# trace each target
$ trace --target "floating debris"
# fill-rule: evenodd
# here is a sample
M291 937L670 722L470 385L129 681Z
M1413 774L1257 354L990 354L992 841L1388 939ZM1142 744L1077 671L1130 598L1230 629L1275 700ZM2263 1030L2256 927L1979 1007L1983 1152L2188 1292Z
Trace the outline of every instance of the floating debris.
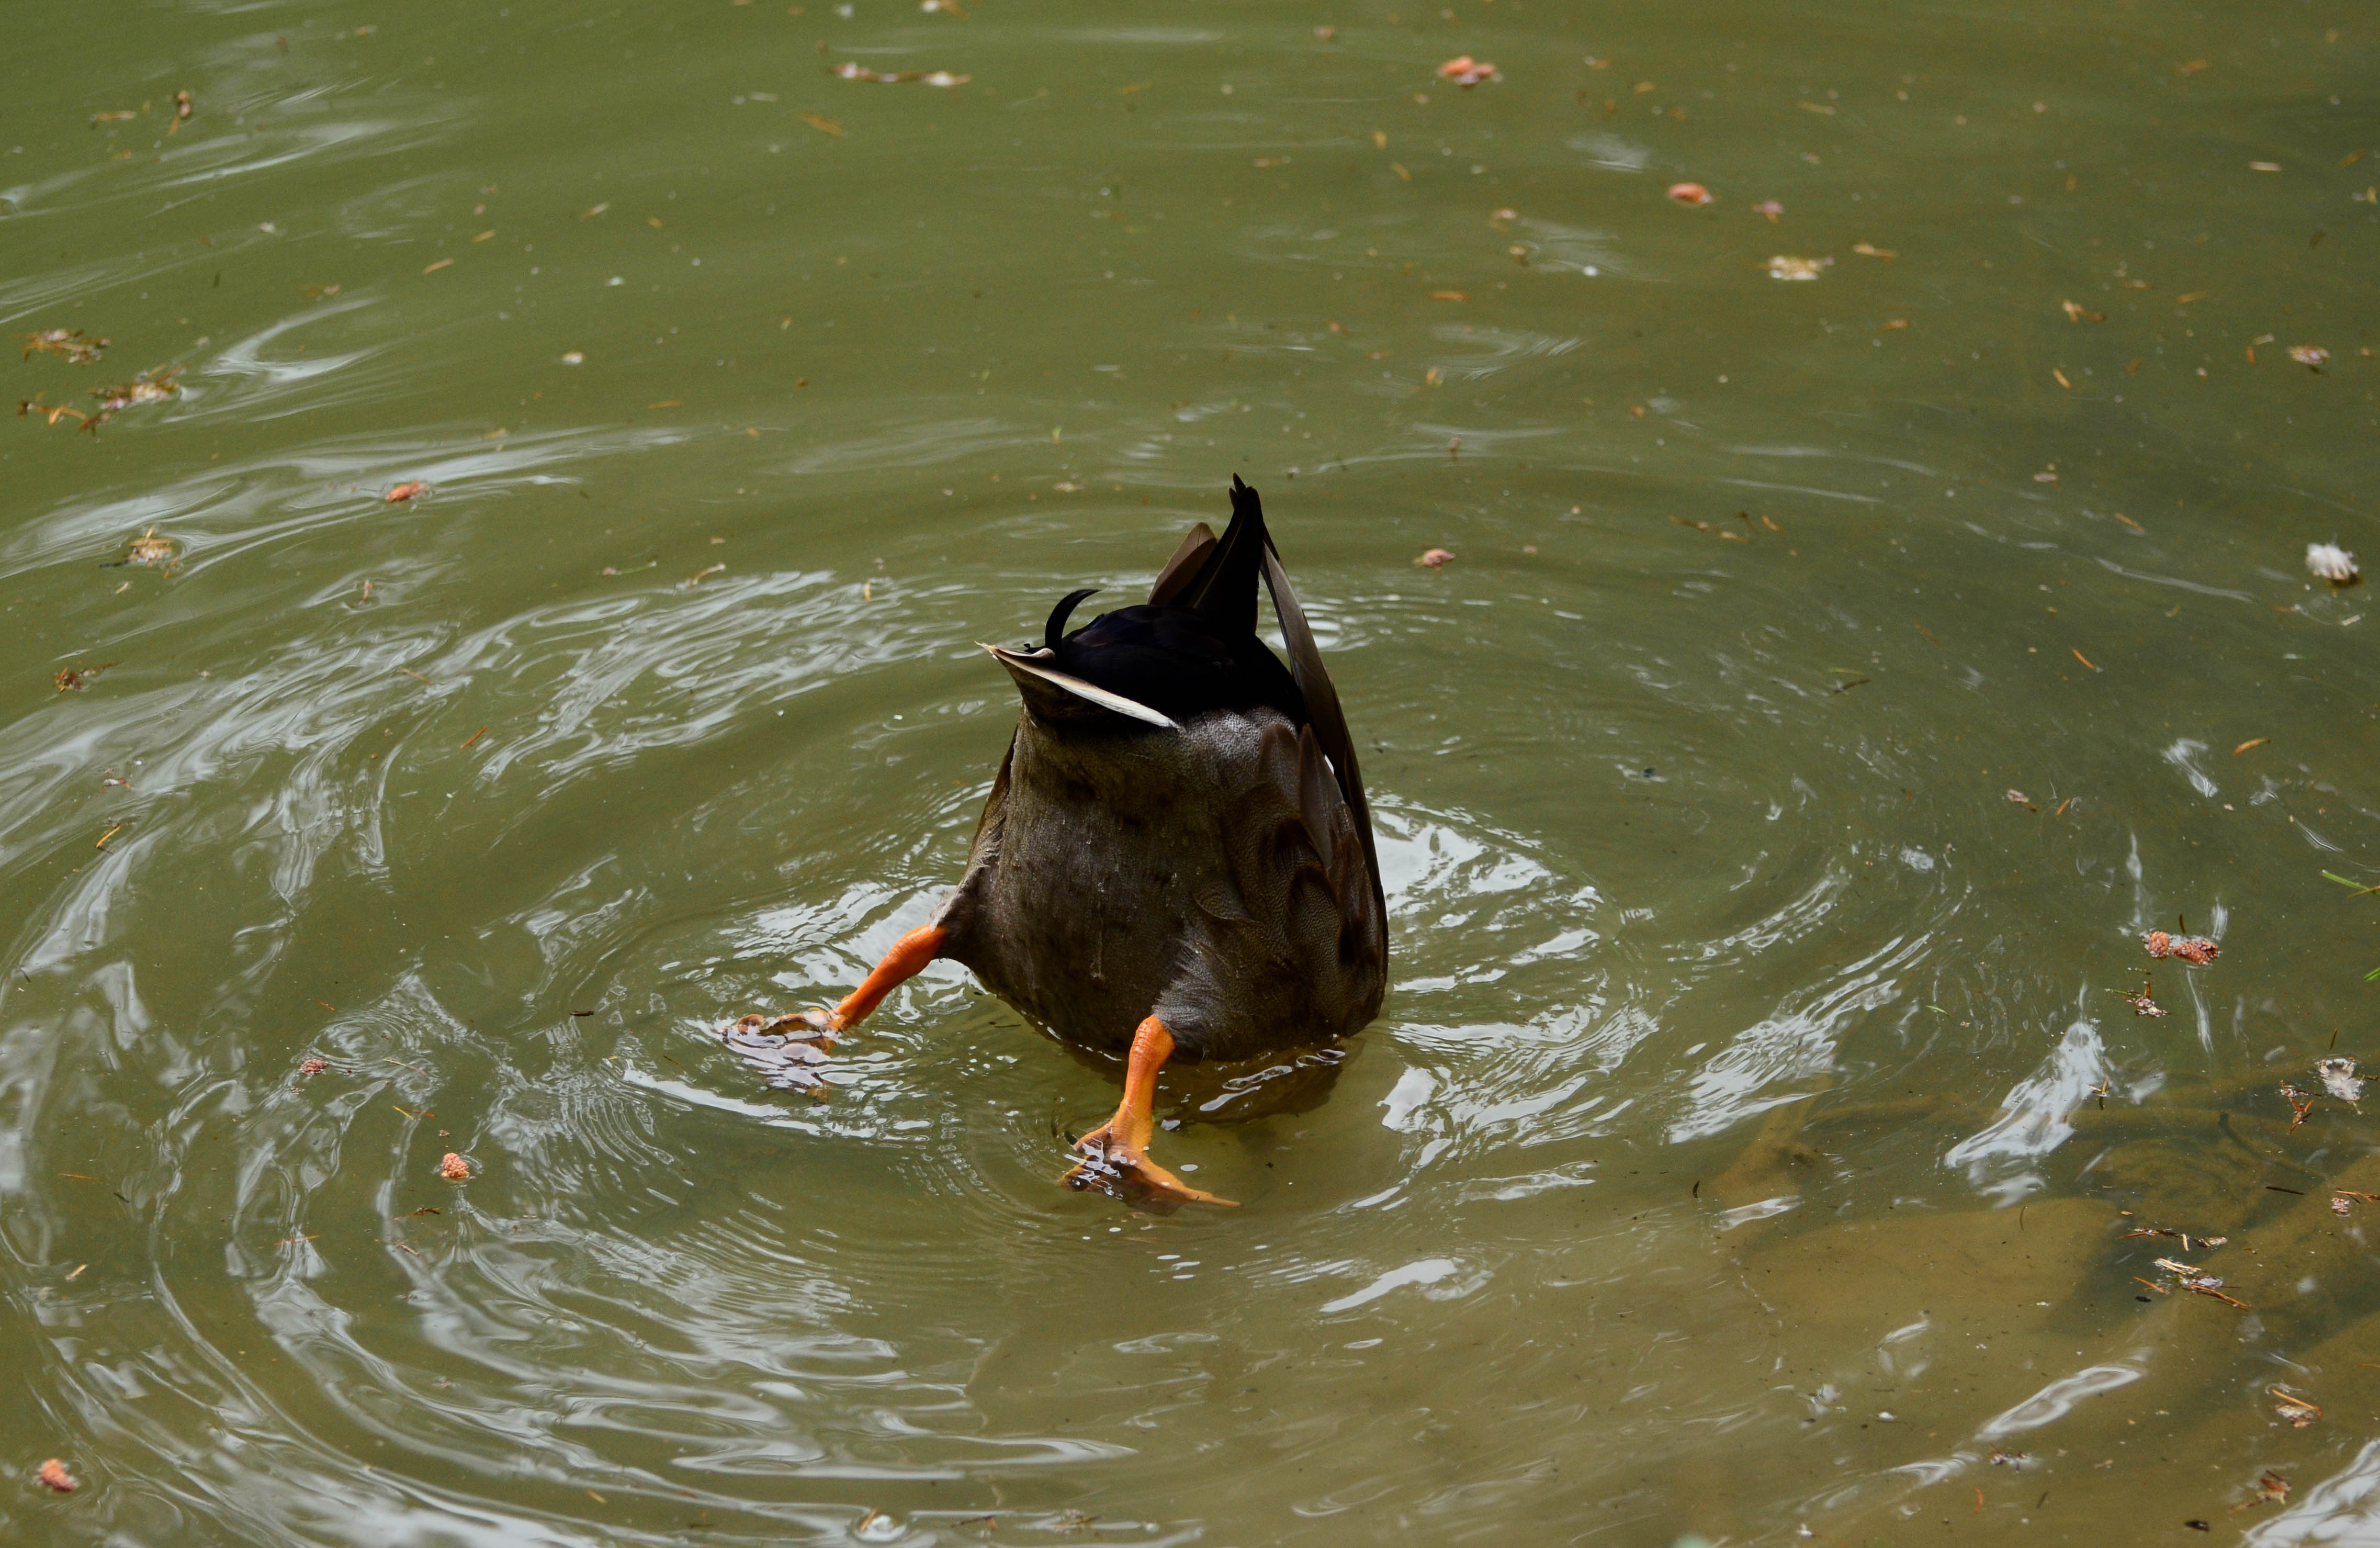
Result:
M765 1084L772 1089L796 1091L823 1098L830 1085L814 1068L824 1062L834 1042L830 1014L815 1008L771 1019L757 1014L747 1015L722 1030L722 1038L727 1047L761 1073Z
M384 496L385 503L394 504L407 502L426 494L430 490L425 481L415 480L400 483L389 490Z
M1697 182L1680 182L1668 187L1667 196L1676 201L1690 206L1699 206L1712 203L1714 196L1705 186Z
M2107 313L2091 311L2070 299L2062 302L2061 307L2071 322L2106 322Z
M42 403L42 394L36 394L32 399L20 400L18 410L18 417L42 416L47 424L54 427L62 417L72 417L80 423L88 421L91 417L77 409L65 406L53 406Z
M318 1056L310 1056L301 1061L298 1071L301 1077L310 1077L322 1073L330 1067L327 1060Z
M172 138L183 122L188 120L194 114L194 103L190 92L185 90L176 93L176 109L173 119L169 124L166 133L168 138Z
M2143 947L2153 958L2175 957L2194 966L2206 966L2220 955L2216 943L2204 937L2177 936L2163 931L2151 931L2143 937Z
M2307 546L2305 561L2308 571L2339 588L2355 584L2360 580L2360 569L2354 554L2335 543L2312 543Z
M2311 345L2297 345L2289 347L2288 353L2291 360L2307 366L2319 373L2321 368L2330 360L2330 353L2326 348Z
M440 1164L439 1174L443 1179L450 1181L468 1181L471 1176L470 1164L457 1152L449 1152L444 1154Z
M2285 1504L2291 1487L2289 1481L2276 1471L2267 1469L2262 1475L2255 1487L2256 1491L2252 1499L2233 1507L2234 1511L2266 1503Z
M2292 1131L2305 1121L2313 1104L2313 1097L2284 1082L2277 1090L2289 1103L2293 1111L2293 1118L2289 1127Z
M920 83L945 89L954 88L968 83L972 76L954 74L944 70L884 72L872 69L851 61L844 61L831 67L830 72L841 79L882 83ZM839 128L829 132L840 133Z
M1499 82L1503 79L1494 63L1476 61L1466 55L1442 63L1436 70L1437 76L1467 90L1481 82Z
M1774 255L1767 261L1767 273L1771 278L1782 281L1814 281L1819 278L1824 268L1831 266L1833 260L1830 256L1814 259L1787 255Z
M1767 200L1756 203L1752 207L1755 213L1762 214L1773 225L1779 223L1785 210L1781 203L1774 200Z
M2021 1468L2029 1460L2029 1454L2019 1452L2005 1452L1994 1446L1989 1453L1989 1465Z
M85 668L63 667L54 676L53 682L58 692L63 693L81 690L94 678L115 664L112 661L94 667Z
M2277 1414L2296 1428L2304 1428L2323 1417L2323 1408L2310 1401L2296 1396L2277 1387L2270 1387L2267 1392L2278 1401L2276 1406Z
M1427 550L1413 562L1418 567L1439 568L1455 558L1454 554L1442 548L1434 547Z
M147 565L163 561L169 562L176 558L176 549L174 540L156 538L152 525L140 537L128 541L125 563Z
M1671 516L1667 518L1677 525L1707 533L1713 533L1724 540L1746 542L1754 541L1752 537L1704 520Z
M2127 1237L2163 1237L2180 1240L2183 1251L2191 1251L2193 1239L2202 1248L2223 1246L2228 1242L2228 1237L2198 1235L2194 1237L2191 1234L2168 1228L2143 1226L2125 1233Z
M1888 262L1898 257L1897 250L1879 248L1866 241L1861 241L1854 244L1852 250L1856 254L1877 258Z
M2212 1298L2224 1305L2234 1305L2244 1312L2248 1304L2223 1294L2223 1281L2194 1264L2173 1258L2157 1258L2156 1266L2173 1275L2173 1288Z
M2168 1014L2168 1010L2155 1002L2152 995L2150 979L2144 974L2143 983L2138 993L2127 993L2120 990L2115 991L2124 1000L2132 1006L2137 1016L2161 1018Z
M2206 1274L2204 1269L2169 1258L2158 1258L2155 1265L2174 1277L2174 1286L2216 1298L2240 1310L2248 1310L2246 1304L2224 1293L2222 1288L2224 1282L2220 1277Z
M183 368L177 365L143 373L132 382L114 388L92 389L90 396L99 401L102 413L94 419L108 417L126 408L146 403L163 401L181 392L176 380Z
M2034 807L2033 803L2024 792L2011 787L2005 791L2004 798L2010 803Z
M90 337L81 330L51 329L21 335L23 342L22 359L29 359L33 353L54 353L61 356L73 364L88 363L99 359L102 352L113 342L109 339Z
M2335 1057L2317 1061L2315 1071L2331 1096L2352 1104L2359 1103L2366 1079L2356 1076L2357 1061L2351 1057Z
M67 1469L62 1461L56 1458L50 1458L41 1463L37 1475L40 1482L46 1488L59 1493L71 1493L79 1488L79 1482Z
M144 374L132 382L116 387L94 389L89 395L100 402L97 411L88 413L62 405L54 406L42 402L42 394L18 403L18 417L40 415L53 427L64 417L78 420L78 429L92 433L124 408L149 402L160 401L177 395L180 390L175 380L182 368L177 366Z

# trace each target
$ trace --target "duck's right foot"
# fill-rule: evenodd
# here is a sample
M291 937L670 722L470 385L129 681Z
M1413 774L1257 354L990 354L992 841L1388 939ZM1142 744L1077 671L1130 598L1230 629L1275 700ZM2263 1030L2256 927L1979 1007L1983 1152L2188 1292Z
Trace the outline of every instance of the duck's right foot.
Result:
M1077 1190L1097 1189L1131 1204L1155 1203L1171 1206L1194 1202L1232 1207L1237 1203L1190 1185L1148 1159L1144 1151L1111 1138L1109 1126L1078 1140L1075 1148L1083 1158L1062 1179L1068 1187Z
M1191 1201L1230 1206L1235 1202L1194 1188L1148 1159L1147 1149L1155 1130L1153 1101L1158 1072L1174 1050L1175 1042L1160 1018L1152 1014L1140 1024L1130 1050L1124 1092L1113 1117L1075 1142L1075 1148L1084 1158L1064 1178L1069 1187L1078 1189L1096 1188L1133 1204L1154 1199L1172 1205Z

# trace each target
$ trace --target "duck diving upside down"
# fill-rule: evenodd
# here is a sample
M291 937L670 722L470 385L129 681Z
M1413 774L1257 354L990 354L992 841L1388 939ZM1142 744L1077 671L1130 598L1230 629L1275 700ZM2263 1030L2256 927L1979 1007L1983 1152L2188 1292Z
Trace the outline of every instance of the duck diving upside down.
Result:
M1069 635L1063 631L1085 590L1059 601L1037 649L986 648L1013 676L1024 704L955 890L933 920L908 932L845 1000L771 1021L749 1015L727 1030L725 1041L783 1088L809 1089L835 1035L854 1028L896 987L939 957L966 965L992 993L1070 1044L1127 1054L1123 1095L1111 1118L1081 1139L1070 1184L1181 1201L1232 1202L1187 1185L1148 1158L1158 1074L1168 1061L1237 1060L1343 1039L1373 1019L1385 993L1386 917L1371 818L1346 720L1252 489L1233 478L1232 520L1220 541L1203 521L1195 527L1157 578L1147 603L1103 614ZM1290 659L1286 666L1256 634L1259 579L1269 593Z

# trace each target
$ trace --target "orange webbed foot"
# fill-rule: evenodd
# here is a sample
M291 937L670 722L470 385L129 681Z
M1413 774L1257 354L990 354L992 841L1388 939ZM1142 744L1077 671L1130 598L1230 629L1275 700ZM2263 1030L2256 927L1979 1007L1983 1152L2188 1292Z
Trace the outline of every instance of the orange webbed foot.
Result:
M1231 1206L1236 1202L1194 1188L1148 1159L1147 1148L1155 1131L1153 1103L1158 1072L1175 1049L1174 1040L1159 1017L1150 1016L1136 1030L1129 1056L1123 1096L1111 1120L1076 1140L1075 1149L1085 1157L1063 1180L1077 1190L1095 1188L1133 1204L1155 1202L1170 1208L1189 1201Z
M829 1085L817 1067L823 1065L835 1042L835 1018L820 1006L771 1019L757 1014L746 1015L722 1030L724 1044L761 1073L764 1083L771 1089L798 1091L823 1098Z
M774 1019L748 1014L722 1030L726 1045L761 1072L765 1083L772 1089L799 1091L823 1098L828 1083L815 1070L836 1042L836 1034L852 1030L891 992L932 962L949 934L939 926L928 925L909 931L883 957L861 986L832 1010L817 1006Z
M1111 1138L1112 1123L1086 1135L1074 1147L1084 1158L1064 1176L1065 1185L1077 1190L1095 1188L1128 1203L1172 1206L1193 1202L1236 1208L1237 1202L1191 1186L1148 1158L1145 1150Z

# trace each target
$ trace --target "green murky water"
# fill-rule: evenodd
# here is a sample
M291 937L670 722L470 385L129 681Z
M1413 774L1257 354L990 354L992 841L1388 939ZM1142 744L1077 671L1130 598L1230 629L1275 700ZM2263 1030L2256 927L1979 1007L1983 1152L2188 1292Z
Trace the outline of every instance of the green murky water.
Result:
M2379 880L2373 596L2306 574L2309 542L2371 547L2374 457L2375 32L2356 6L1415 6L427 4L18 8L0 79L0 314L111 344L12 361L0 462L0 1535L25 1544L1556 1542L2037 1540L2352 1542L2380 1533L2380 1277L2357 1191L2380 1192L2380 1116L2323 1093L2314 1059L2371 1053L2376 903L2322 877ZM1113 1106L1116 1073L1052 1044L948 967L912 983L837 1057L830 1104L765 1093L715 1040L723 1020L837 995L953 881L1014 703L973 641L1026 637L1065 588L1140 585L1236 470L1260 486L1366 751L1393 913L1390 1000L1327 1082L1214 1122L1215 1085L1168 1078L1162 1156L1245 1205L1155 1218L1057 1187L1066 1140ZM173 370L174 392L77 431L91 391ZM2149 961L2140 932L2183 922L2222 943L2213 966ZM2160 1255L2205 1272L2240 1306L2173 1287ZM1467 91L1433 75L1458 54L1501 67Z

